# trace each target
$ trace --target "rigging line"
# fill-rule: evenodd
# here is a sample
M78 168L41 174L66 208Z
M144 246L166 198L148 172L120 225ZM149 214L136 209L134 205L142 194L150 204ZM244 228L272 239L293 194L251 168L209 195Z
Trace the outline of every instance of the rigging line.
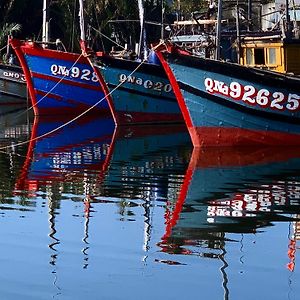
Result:
M107 39L118 46L125 50L127 49L123 46L119 44L118 43L107 36L100 31L93 27L91 27L92 29Z
M126 80L125 80L121 82L106 95L100 99L100 100L90 107L77 116L63 124L52 130L46 133L31 139L14 144L14 147L21 146L45 137L56 132L57 131L63 128L77 120L81 117L88 113L91 110L101 103L102 101L106 99L106 97L111 95L112 94L126 82ZM150 52L149 55L144 59L141 62L126 78L130 77L131 76L146 62L150 55ZM151 50L155 50L156 49L164 43L162 40L159 44L154 47L151 48ZM0 150L8 149L12 146L6 146L4 147L0 147ZM82 53L81 55L87 55L87 54ZM87 56L87 59L89 59Z
M0 49L0 53L1 52L6 48L7 48L7 45L6 45Z

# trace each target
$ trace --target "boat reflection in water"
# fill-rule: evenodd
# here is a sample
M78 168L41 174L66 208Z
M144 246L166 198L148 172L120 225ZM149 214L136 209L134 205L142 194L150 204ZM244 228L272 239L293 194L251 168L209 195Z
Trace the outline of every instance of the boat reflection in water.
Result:
M194 148L191 158L179 196L175 203L169 202L167 206L165 233L159 245L164 252L175 254L199 254L205 257L219 258L224 261L225 245L229 240L226 234L233 233L257 233L258 229L268 226L272 226L273 222L286 222L299 220L300 204L300 149L266 148L214 148ZM291 240L295 240L298 235L294 234ZM215 250L220 250L222 254L216 254Z
M56 119L52 117L37 117L34 121L31 134L30 142L28 147L27 158L21 174L16 186L16 190L33 192L46 185L50 187L53 182L60 183L76 181L82 183L86 172L98 174L106 165L105 164L109 154L109 148L115 128L113 120L109 117L100 119L87 117L79 119L67 125L70 119L60 118Z
M5 215L16 226L22 226L21 231L29 232L20 238L18 247L15 246L15 235L9 241L10 231L4 237L5 242L10 241L11 249L25 254L25 261L32 253L32 248L28 248L28 238L34 232L31 242L35 245L36 235L45 237L42 248L34 247L44 253L47 246L46 264L51 267L44 282L49 282L49 274L53 281L52 294L81 284L83 278L86 285L85 290L78 289L81 298L101 281L99 293L103 293L106 298L117 298L119 291L114 288L124 282L125 299L130 298L133 288L144 290L145 275L149 278L151 286L158 285L161 292L168 285L172 298L181 292L180 298L194 294L201 286L206 298L220 299L220 294L225 294L228 300L229 287L232 292L244 282L247 289L252 277L260 282L275 269L270 285L274 286L274 280L290 270L300 272L295 267L298 232L300 182L299 178L300 152L296 149L256 148L252 149L208 148L192 149L190 138L184 126L140 126L115 128L111 119L83 118L47 135L43 136L69 120L48 120L43 118L35 120L26 159L15 186L15 197L10 197L9 210ZM181 291L182 285L174 286L173 277L191 287ZM76 274L69 284L62 279L67 275ZM14 220L12 208L22 211ZM152 299L159 294L151 293L145 298ZM172 281L163 280L172 273ZM49 227L43 225L48 217ZM26 204L31 211L24 212Z
M116 129L111 118L82 118L64 127L68 120L41 117L43 118L36 118L32 128L31 141L28 147L27 158L20 177L16 185L16 190L23 191L34 191L47 184L49 188L53 182L73 185L75 181L82 185L84 176L89 179L94 178L97 189L91 192L91 196L96 195L115 197L124 197L139 198L138 189L150 190L142 184L149 184L159 190L159 181L178 173L183 174L181 154L183 145L188 148L185 160L189 159L191 143L188 134L184 125L121 127ZM61 126L63 128L55 130Z
M79 201L83 202L86 221L84 241L88 236L88 227L91 205L98 203L113 202L118 206L119 213L123 219L132 217L131 207L140 205L144 208L145 239L143 243L145 249L150 235L150 211L153 204L151 200L160 200L165 202L168 198L175 199L182 182L185 169L188 163L191 151L191 143L186 127L182 125L121 127L115 128L112 118L92 118L80 119L58 130L54 130L69 120L47 118L35 118L32 130L31 141L28 147L27 158L16 184L15 193L24 195L28 197L34 197L39 194L44 194L48 201L50 229L50 236L53 242L49 248L53 248L59 242L56 237L55 222L55 215L60 206L60 200L70 198L74 201Z
M115 137L111 146L112 150L112 154L109 171L104 181L104 195L112 197L116 197L131 198L149 200L166 200L170 191L168 186L173 183L180 186L182 182L184 173L191 151L191 144L185 125L158 125L154 126L146 125L148 126L119 127L116 132Z

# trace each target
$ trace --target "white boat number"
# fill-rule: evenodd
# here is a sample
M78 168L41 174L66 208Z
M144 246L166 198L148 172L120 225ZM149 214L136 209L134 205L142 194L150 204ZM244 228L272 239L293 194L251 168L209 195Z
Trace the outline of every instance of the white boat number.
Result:
M272 93L267 89L257 89L251 85L243 85L237 82L231 82L229 86L226 83L216 80L210 78L206 78L204 82L205 87L207 91L211 94L217 93L226 96L235 100L241 100L251 105L258 105L263 107L270 108L278 110L286 110L294 111L300 108L300 95L291 93L287 94L276 91Z
M156 82L153 81L148 79L146 80L144 80L141 78L130 75L128 76L125 74L120 74L119 77L119 82L123 83L125 82L142 86L146 89L151 89L156 91L163 92L161 91L168 93L172 91L172 87L170 83Z
M8 71L4 71L3 74L4 77L7 77L15 79L19 80L18 79L25 82L26 81L25 76L26 75L14 72Z
M69 69L65 66L58 65L56 64L52 64L50 68L52 74L56 76L58 75L68 77L74 78L78 78L82 80L89 81L97 82L98 80L96 73L91 71L90 69L81 69L75 66Z

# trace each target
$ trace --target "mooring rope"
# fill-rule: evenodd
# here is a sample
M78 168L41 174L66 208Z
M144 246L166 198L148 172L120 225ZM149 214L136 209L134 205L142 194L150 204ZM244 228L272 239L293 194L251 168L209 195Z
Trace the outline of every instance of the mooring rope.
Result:
M106 95L93 105L87 109L77 116L63 124L50 131L46 133L31 139L14 144L14 147L16 147L24 145L42 138L54 133L59 130L74 122L86 114L98 105L104 100L106 99L106 96L110 96L126 82L126 79L133 75L147 60L149 57L151 53L149 53L147 57L143 59L139 65L127 76L125 80L122 81ZM154 47L151 48L150 51L154 51L156 49L164 43L162 40L159 44ZM0 147L0 150L8 149L12 146L6 146L4 147ZM88 56L85 52L80 55ZM92 63L89 59L87 60L91 63Z

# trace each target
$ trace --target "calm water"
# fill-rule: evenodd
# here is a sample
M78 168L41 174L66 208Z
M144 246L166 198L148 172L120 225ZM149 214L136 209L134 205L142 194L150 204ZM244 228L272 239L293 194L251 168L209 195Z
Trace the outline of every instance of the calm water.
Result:
M300 149L283 148L279 149L222 149L218 148L193 150L186 129L180 126L157 126L114 129L111 119L84 118L59 130L54 130L69 120L33 119L23 112L14 112L0 117L0 144L1 200L0 207L1 299L238 299L300 299L300 267L297 263L300 241L300 189Z

